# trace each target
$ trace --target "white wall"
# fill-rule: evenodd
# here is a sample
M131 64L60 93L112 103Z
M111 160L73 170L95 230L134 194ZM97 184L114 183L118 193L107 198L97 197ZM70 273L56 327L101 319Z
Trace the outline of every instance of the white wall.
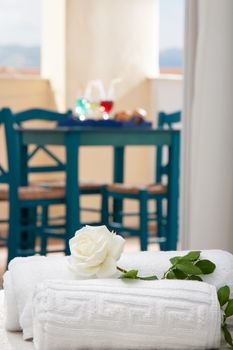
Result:
M163 111L168 113L180 110L182 110L183 104L183 79L182 75L161 75L156 78L152 78L149 80L150 84L150 92L151 100L150 98L151 107L150 105L151 110L151 114L153 118L155 125L157 121L157 115L159 111Z
M66 0L44 0L42 3L42 37L41 60L41 75L46 79L50 79L56 103L58 109L62 111L66 109L66 41L65 37L66 23Z
M149 78L150 92L150 109L153 122L154 126L157 127L157 118L158 112L163 111L169 113L177 111L182 110L183 106L183 79L182 75L172 74L168 75L162 74L156 78ZM151 153L150 164L150 173L152 174L154 170L155 166L155 157L153 153Z
M158 74L159 67L158 63L159 43L159 0L58 0L44 0L43 7L46 14L43 19L44 32L42 47L42 74L51 81L58 106L73 107L81 84L85 86L90 79L101 79L107 87L111 79L118 77L122 78L122 83L118 86L115 110L124 110L142 107L149 111L150 107L150 87L147 77ZM107 182L112 182L112 149L102 147L101 152L96 148L86 148L81 151L80 179L85 181L92 180ZM126 163L126 181L133 183L153 181L150 166L150 151L146 149L136 147L127 150Z
M118 77L122 77L122 83L118 89L118 95L117 108L135 108L135 98L139 99L137 103L147 108L148 98L146 88L146 78L158 72L158 0L116 0L67 0L67 22L66 39L67 59L66 66L67 78L66 82L67 92L67 106L72 107L80 84L85 84L92 79L102 79L106 87L112 78Z

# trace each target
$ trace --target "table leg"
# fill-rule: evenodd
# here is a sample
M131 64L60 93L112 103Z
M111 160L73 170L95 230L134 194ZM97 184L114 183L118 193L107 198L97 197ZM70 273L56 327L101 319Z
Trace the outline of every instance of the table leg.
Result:
M115 147L114 150L114 167L113 182L116 183L123 183L124 179L124 147ZM119 199L114 199L113 204L113 221L116 222L122 223L122 216L118 213L122 212L123 206L123 201Z
M80 229L80 208L79 203L80 199L79 192L78 165L79 167L79 149L77 143L77 135L67 134L65 143L66 147L66 227L67 234L66 245L66 254L70 254L69 247L69 239L74 235L76 230Z
M168 181L168 216L167 221L168 219L167 226L167 250L177 250L178 230L178 214L179 184L179 161L180 137L179 133L174 133L172 136L172 144L169 148L169 158Z

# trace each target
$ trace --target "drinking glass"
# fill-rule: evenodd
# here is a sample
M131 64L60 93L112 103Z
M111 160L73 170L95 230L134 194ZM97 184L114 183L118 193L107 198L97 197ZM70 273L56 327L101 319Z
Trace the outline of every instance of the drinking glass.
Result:
M102 113L102 115L103 119L108 120L110 118L110 114L109 114L111 111L113 107L114 103L114 101L112 100L101 100L100 103L100 110Z

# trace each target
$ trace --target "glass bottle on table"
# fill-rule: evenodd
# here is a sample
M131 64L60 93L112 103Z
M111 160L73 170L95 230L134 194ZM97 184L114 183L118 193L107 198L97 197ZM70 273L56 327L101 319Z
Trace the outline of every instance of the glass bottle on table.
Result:
M104 91L102 83L100 80L92 80L87 83L87 84L84 95L86 99L90 101L90 106L88 112L88 117L92 119L99 119L101 116L99 108L100 102L102 98L104 95Z
M115 85L119 83L122 80L118 78L116 79L111 80L109 88L107 94L105 94L106 98L100 100L100 110L102 114L102 118L106 120L110 119L110 113L114 105L115 97Z
M81 83L80 88L80 94L77 94L77 97L75 101L74 116L74 117L79 119L80 121L84 121L86 118L88 114L88 111L90 107L90 103L88 99L85 96L83 86Z

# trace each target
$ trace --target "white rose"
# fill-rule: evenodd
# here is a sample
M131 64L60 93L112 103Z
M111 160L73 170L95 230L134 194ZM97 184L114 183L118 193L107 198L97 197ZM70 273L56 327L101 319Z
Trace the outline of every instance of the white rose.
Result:
M86 226L76 232L74 237L69 242L71 254L69 261L71 269L79 276L90 278L95 276L100 278L111 277L117 272L117 260L119 259L122 252L125 240L120 236L109 231L106 226Z

